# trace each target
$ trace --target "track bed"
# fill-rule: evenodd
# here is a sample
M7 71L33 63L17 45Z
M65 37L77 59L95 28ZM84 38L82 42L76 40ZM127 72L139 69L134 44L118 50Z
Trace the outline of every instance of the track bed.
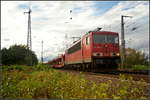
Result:
M111 79L115 80L118 79L120 74L122 74L126 76L127 77L132 77L134 81L140 81L142 78L145 82L150 83L149 77L150 78L148 74L144 73L143 75L143 71L141 74L140 70L138 73L131 71L129 72L125 71L121 71L117 70L119 71L112 71L114 72L108 71L98 72L92 73L94 72L82 72L86 77L87 75L87 78L94 80L92 79L96 80L94 79L99 80L104 79L108 80L106 79ZM59 70L61 71L68 72L72 73L77 74L81 73L81 71L70 70L66 69L68 70L64 69Z

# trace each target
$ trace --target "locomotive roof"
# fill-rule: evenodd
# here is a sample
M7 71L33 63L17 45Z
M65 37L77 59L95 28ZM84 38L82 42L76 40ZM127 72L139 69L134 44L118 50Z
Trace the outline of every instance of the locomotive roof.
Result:
M92 33L90 32L95 33L101 33L114 34L119 34L117 32L107 31L91 31L88 33Z
M70 47L67 48L67 50L76 44L81 41L81 38L79 39L73 43L72 43Z
M97 33L95 34L101 33L112 34L117 35L118 33L117 32L105 31L89 31L89 32L85 34L78 40L71 44L71 46L67 48L67 50L76 44L81 41L81 39L92 32L93 33Z

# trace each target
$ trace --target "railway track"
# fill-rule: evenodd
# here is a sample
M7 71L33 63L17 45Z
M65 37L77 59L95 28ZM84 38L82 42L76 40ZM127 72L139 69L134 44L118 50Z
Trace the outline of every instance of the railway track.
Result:
M112 79L114 80L119 79L120 74L122 74L126 76L127 77L132 77L134 81L140 81L141 79L145 81L146 83L150 83L150 78L149 80L150 77L148 73L148 71L140 71L142 72L138 71L133 71L121 70L118 70L114 71L104 71L90 72L81 72L86 76L88 77L86 78L99 80L100 78L103 79L107 79L105 80L109 79L113 80ZM69 72L74 73L76 73L78 74L82 71L78 71L69 69L65 70L67 69L61 69L61 71Z
M90 72L98 73L107 74L112 74L116 75L123 74L134 74L138 75L136 74L143 75L150 75L150 70L136 70L122 69L110 69L106 68L108 69L104 68L103 69L100 65L99 69L98 66L96 69L96 66L94 72L92 69ZM64 67L63 69L72 70L81 71L85 71L85 69L78 69L68 68Z
M112 73L114 74L110 73L105 74L107 73L86 73L88 74L97 76L101 76L107 78L105 77L109 78L107 77L112 78L119 79L120 75L121 74L125 75L125 77L132 77L134 81L140 81L141 79L145 81L146 83L150 83L150 81L149 77L150 79L149 75L136 74L134 73L135 74L130 73L120 73L118 74L114 73L116 74Z
M145 75L149 75L150 74L150 70L123 70L117 69L119 70L109 70L99 71L95 71L95 73L99 73L108 74L117 74L115 75L122 74L134 74Z

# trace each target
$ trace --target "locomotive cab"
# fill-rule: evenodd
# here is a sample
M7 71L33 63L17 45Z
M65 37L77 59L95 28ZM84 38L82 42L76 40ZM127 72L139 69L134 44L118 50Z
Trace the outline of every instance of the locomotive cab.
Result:
M97 31L99 32L94 32L90 33L92 34L92 59L95 64L100 64L111 65L111 66L113 65L117 67L117 64L120 60L119 44L119 38L118 33L113 32L101 31Z

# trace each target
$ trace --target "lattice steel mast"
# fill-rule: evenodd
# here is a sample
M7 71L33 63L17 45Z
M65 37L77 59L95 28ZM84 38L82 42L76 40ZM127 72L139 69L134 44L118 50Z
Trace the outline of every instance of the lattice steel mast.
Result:
M41 48L42 46L41 51L41 61L43 65L43 39L41 42Z
M28 27L27 40L27 48L31 50L32 50L32 44L31 31L31 10L30 7L28 12L26 12L23 13L26 14L27 13L28 15Z
M28 15L28 24L27 37L27 53L26 60L28 65L33 65L32 58L33 60L32 55L33 54L29 52L32 51L32 44L31 31L31 11L30 7L28 12L26 12L23 13L26 14L27 13Z

